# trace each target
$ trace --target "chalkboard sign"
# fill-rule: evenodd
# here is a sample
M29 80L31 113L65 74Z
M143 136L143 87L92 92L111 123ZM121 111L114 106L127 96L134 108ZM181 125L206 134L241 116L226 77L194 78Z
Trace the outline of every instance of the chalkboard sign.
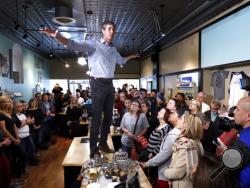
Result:
M136 173L128 182L128 188L140 188L140 186L138 177L138 173Z
M119 183L119 184L114 186L114 188L126 188L126 182L121 182L123 183Z

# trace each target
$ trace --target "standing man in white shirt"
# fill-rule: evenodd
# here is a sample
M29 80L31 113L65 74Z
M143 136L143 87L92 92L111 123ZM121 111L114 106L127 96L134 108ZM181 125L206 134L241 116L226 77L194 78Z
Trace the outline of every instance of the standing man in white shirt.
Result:
M138 53L126 57L122 57L112 43L115 33L116 27L114 23L110 21L102 22L101 30L102 28L102 38L98 40L86 40L80 43L75 41L69 40L64 38L56 31L46 28L40 31L48 34L49 36L54 37L60 42L64 45L71 49L87 52L88 56L88 64L90 72L90 82L92 98L93 103L92 106L93 111L90 132L90 159L97 153L99 148L102 151L110 153L113 152L107 145L107 139L112 118L114 99L114 89L112 80L114 76L114 73L116 64L124 64L131 59L139 57ZM102 120L102 113L104 114L103 121ZM96 145L99 139L99 146ZM100 133L100 139L98 138Z
M200 102L201 106L201 112L203 113L210 110L210 106L204 102L206 98L206 93L202 91L200 92L199 92L197 96L197 100Z
M80 96L80 92L76 92L76 97L78 101L78 106L80 107L84 106L85 102L84 104L84 99Z

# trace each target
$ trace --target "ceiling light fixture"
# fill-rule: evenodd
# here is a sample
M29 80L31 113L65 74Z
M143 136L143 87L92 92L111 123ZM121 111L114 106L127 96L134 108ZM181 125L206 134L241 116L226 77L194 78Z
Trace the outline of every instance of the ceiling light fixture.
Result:
M87 65L87 61L86 61L85 57L81 56L83 57L79 57L77 61L77 63L81 65L82 66Z
M65 67L68 68L69 68L69 64L66 60L65 62Z
M54 22L61 25L67 25L75 22L76 21L73 17L73 13L72 8L64 6L58 6L56 7L55 8L55 17L53 19Z

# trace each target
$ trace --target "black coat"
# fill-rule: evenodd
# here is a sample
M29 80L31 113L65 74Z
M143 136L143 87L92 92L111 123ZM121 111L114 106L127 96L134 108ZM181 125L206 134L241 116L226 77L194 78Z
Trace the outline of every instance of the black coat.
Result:
M217 142L217 137L218 137L225 131L227 132L231 130L231 126L225 123L224 122L223 118L220 118L219 115L218 115L213 123L211 120L211 110L210 110L206 112L205 113L209 119L210 120L210 124L208 130L204 130L203 133L203 137L201 140L203 146L205 151L212 153L215 153L216 149L216 145L212 142L214 141Z

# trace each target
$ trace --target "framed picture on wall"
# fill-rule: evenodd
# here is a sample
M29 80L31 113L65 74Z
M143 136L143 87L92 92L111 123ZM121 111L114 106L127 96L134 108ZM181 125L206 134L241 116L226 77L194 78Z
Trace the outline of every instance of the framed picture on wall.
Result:
M8 77L9 73L9 62L7 57L6 57L2 54L0 54L0 73L2 77Z
M13 79L13 53L12 49L9 49L9 78L12 79Z

